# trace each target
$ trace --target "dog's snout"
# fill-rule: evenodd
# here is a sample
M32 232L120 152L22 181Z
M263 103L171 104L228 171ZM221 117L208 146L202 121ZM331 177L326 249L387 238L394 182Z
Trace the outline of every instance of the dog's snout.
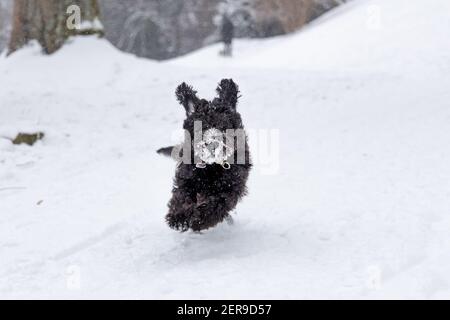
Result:
M207 145L208 150L212 153L215 153L216 150L220 148L221 145L220 144L218 141L214 141L208 144Z

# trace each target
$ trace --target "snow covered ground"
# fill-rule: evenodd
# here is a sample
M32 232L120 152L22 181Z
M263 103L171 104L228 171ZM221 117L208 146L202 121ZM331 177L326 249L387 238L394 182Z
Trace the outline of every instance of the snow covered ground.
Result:
M78 39L50 58L41 56L37 47L29 47L8 58L0 57L0 137L12 137L19 131L43 130L47 137L33 147L13 146L6 138L0 138L0 298L350 298L450 298L450 41L449 0L358 0L337 9L298 34L267 40L238 41L235 59L218 58L218 44L169 62L158 63L122 54L105 41L91 38ZM225 224L202 234L177 234L164 224L175 164L156 155L155 149L173 143L172 134L182 126L183 110L174 99L174 88L182 81L191 82L204 97L212 97L217 81L232 76L240 85L243 96L238 106L247 127L265 133L279 129L279 169L271 174L262 152L249 181L250 195L237 207L234 226ZM260 141L255 137L249 142L258 159ZM277 152L276 143L270 151Z

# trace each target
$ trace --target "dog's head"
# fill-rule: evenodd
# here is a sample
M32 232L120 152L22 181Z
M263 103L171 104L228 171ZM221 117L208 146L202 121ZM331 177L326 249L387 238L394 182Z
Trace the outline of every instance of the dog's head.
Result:
M190 86L184 83L179 86L176 91L176 96L181 105L185 108L187 118L184 122L183 128L188 132L192 138L192 147L197 157L200 157L201 161L206 164L222 164L231 156L230 152L234 152L225 144L219 141L225 142L230 131L243 129L242 119L236 109L239 97L239 89L232 79L223 79L217 87L217 96L211 101L199 98L196 91ZM199 140L194 138L199 136L203 137Z

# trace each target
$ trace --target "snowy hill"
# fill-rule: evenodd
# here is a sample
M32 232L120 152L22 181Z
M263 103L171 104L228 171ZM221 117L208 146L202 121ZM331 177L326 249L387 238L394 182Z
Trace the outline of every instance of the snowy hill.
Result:
M92 38L78 39L50 58L42 56L34 45L8 58L0 58L0 284L1 298L300 298L450 298L450 234L450 148L450 75L450 44L448 40L450 3L446 0L421 1L361 0L347 4L298 34L269 40L238 41L235 59L218 58L218 45L166 63L157 63L121 53L105 41ZM163 223L175 165L169 160L156 156L155 149L174 143L174 132L181 127L184 111L174 100L174 89L182 80L192 83L204 97L212 97L217 81L232 76L240 85L243 96L238 107L247 128L264 133L271 129L280 132L279 157L270 158L278 148L275 143L266 155L260 145L263 137L252 135L250 142L256 164L249 183L250 194L237 208L234 225L225 224L202 234L176 234ZM14 146L6 138L25 130L42 130L47 136L34 147Z
M275 68L330 71L330 67L337 71L359 70L382 71L388 70L403 73L405 65L410 68L431 67L449 68L447 56L441 53L448 50L448 33L450 22L447 16L439 13L448 11L448 4L444 1L431 1L427 4L420 4L416 1L404 0L389 1L371 0L357 0L343 6L325 15L297 34L279 37L268 40L237 41L236 55L235 59L228 61L217 56L220 45L209 47L187 56L174 60L176 65L186 65L198 67L215 67L219 64L229 67Z

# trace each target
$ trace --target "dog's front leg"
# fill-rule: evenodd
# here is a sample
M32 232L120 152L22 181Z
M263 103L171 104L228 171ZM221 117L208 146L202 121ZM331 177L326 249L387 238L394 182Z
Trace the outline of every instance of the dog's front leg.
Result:
M177 189L173 191L172 198L169 203L169 212L166 217L166 221L171 228L179 231L184 232L188 231L190 227L190 223L196 204L195 200L187 193Z
M197 203L190 218L190 228L194 231L202 231L213 227L222 222L229 217L229 213L234 209L238 201L237 197L232 194L206 195L197 194Z

